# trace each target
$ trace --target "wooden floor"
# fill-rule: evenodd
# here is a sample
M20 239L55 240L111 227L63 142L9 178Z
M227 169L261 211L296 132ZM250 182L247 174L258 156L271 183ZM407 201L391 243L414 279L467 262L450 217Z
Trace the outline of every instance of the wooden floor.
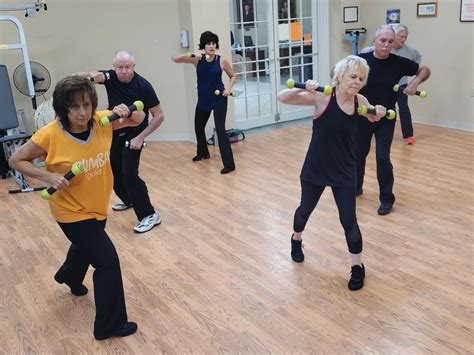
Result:
M300 197L299 174L311 134L311 126L304 124L251 135L243 142L233 145L237 168L232 174L222 176L219 153L211 148L211 160L191 163L196 147L190 142L151 142L143 153L141 173L148 185L152 201L162 215L163 223L147 234L133 234L132 227L136 222L133 211L111 212L107 229L120 255L129 319L139 323L139 333L128 337L95 342L92 335L94 312L93 291L83 297L73 297L66 286L54 283L53 276L65 256L68 242L50 215L46 204L34 193L9 195L6 189L16 187L12 179L0 181L0 353L134 353L138 354L175 353L333 353L461 354L474 352L473 279L474 133L420 125L416 126L416 146L404 146L397 126L392 153L395 175L396 204L391 215L378 217L378 187L375 175L373 149L369 157L364 193L358 200L358 218L364 241L363 261L367 268L366 286L359 292L347 290L350 260L331 191L326 190L303 234L306 258L303 264L294 264L289 256L293 214ZM92 291L92 269L84 282Z

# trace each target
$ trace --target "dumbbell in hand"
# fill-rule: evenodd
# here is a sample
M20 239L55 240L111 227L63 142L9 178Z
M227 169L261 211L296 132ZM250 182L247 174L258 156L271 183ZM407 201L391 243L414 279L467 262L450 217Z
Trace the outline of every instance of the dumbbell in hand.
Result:
M186 56L189 60L190 58L194 58L197 56L193 53L188 53L190 52L186 53ZM210 57L210 55L208 54L203 54L201 57L201 59L206 59L204 60L209 61Z
M364 116L368 113L369 114L376 115L376 111L375 108L369 108L364 105L360 105L357 110L358 114L362 116ZM384 117L390 120L395 119L396 117L396 113L394 110L388 109L390 110L387 110L385 115Z
M75 163L71 168L71 170L63 176L69 181L71 181L71 179L75 176L81 175L85 171L81 164L77 163ZM58 190L52 187L49 187L49 188L42 190L41 195L40 193L41 198L46 199L44 200L49 200L52 196L52 195Z
M102 128L106 126L111 122L117 119L121 118L118 114L114 113L112 115L104 117L99 118L99 124ZM144 105L142 101L136 100L132 105L128 106L128 108L130 112L131 113L135 111L143 111L144 107Z
M130 143L129 141L125 141L125 147L128 148L130 147ZM145 142L143 142L142 146L142 150L143 149L147 147L147 143Z
M306 89L306 85L305 83L297 82L296 81L292 79L288 79L285 84L287 88L291 89L294 88ZM331 86L327 85L323 87L319 86L320 87L316 88L316 91L321 92L322 92L326 95L331 95L333 90L333 88Z
M223 91L221 91L217 89L214 92L214 93L216 96L220 96L223 95ZM235 92L231 92L230 95L230 96L234 97L236 96Z
M408 86L406 85L401 85L397 84L393 86L393 91L397 92L402 91ZM425 91L416 91L415 94L421 98L426 98L427 96L427 92Z

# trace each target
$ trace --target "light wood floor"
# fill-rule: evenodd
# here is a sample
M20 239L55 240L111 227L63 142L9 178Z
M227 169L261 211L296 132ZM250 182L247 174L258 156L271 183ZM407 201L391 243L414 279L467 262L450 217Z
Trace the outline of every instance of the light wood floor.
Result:
M223 177L218 152L211 149L211 160L192 164L195 146L187 142L152 142L143 154L141 173L148 185L152 200L164 219L162 225L143 235L133 234L132 227L136 222L132 210L110 213L107 229L120 254L129 318L139 323L137 335L98 342L92 336L94 313L93 291L83 297L73 297L66 286L54 283L53 276L65 256L68 242L50 215L46 204L34 193L9 195L6 190L16 186L11 179L0 181L0 353L142 353L387 353L410 354L428 353L449 354L474 352L473 329L473 169L474 133L420 125L416 126L416 146L404 146L397 126L392 155L396 177L395 190L397 201L391 214L384 217L377 216L378 188L375 176L373 149L369 158L364 193L358 200L358 218L364 241L364 262L367 270L366 285L360 292L350 292L347 288L350 260L331 191L327 189L311 218L304 235L306 260L302 265L293 263L289 254L293 214L300 197L299 173L311 135L311 126L304 124L249 136L246 141L233 145L238 170ZM92 291L92 269L84 282Z

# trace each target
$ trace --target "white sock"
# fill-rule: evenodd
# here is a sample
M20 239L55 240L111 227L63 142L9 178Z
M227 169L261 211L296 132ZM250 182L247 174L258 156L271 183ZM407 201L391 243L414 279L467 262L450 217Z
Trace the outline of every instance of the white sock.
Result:
M361 266L362 268L361 258L362 252L357 254L350 253L352 264L352 266L357 265Z

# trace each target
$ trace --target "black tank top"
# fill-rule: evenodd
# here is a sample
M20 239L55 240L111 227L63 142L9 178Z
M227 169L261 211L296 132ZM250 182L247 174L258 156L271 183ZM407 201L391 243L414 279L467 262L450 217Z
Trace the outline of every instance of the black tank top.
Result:
M358 102L357 97L354 98L354 114L349 115L342 111L337 103L336 96L336 90L334 90L328 105L322 115L313 120L313 130L312 137L300 177L304 181L323 186L343 186L348 187L356 185L355 139L357 127L357 122L360 118L357 112Z

